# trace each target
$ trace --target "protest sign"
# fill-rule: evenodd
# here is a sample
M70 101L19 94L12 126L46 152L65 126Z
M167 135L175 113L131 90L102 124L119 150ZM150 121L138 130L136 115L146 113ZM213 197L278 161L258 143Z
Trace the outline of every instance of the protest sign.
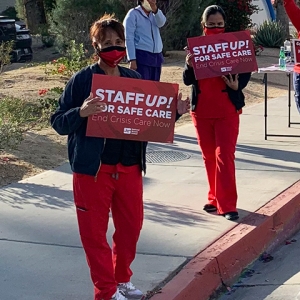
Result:
M300 40L298 39L293 39L293 46L294 62L295 64L299 64L300 62Z
M93 74L92 91L94 97L99 97L102 103L106 103L106 108L104 112L95 115L89 116L88 120L86 136L131 140L159 142L173 142L175 121L177 106L177 98L179 86L176 84L164 83L152 81L120 77L114 77L105 75Z
M241 32L236 32L204 36L197 37L188 39L188 45L190 52L194 54L194 56L192 60L195 76L197 80L231 74L236 74L256 71L258 68L256 59L254 46L249 31L239 31Z

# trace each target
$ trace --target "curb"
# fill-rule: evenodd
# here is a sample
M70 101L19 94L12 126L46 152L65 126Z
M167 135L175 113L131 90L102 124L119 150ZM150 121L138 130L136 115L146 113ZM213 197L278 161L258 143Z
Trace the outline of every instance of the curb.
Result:
M160 292L151 297L151 300L207 300L223 285L230 286L239 276L246 267L253 262L265 251L271 251L295 233L300 227L300 181L298 181L259 209L241 220L241 223L236 226L204 250L198 254L170 281L162 288Z

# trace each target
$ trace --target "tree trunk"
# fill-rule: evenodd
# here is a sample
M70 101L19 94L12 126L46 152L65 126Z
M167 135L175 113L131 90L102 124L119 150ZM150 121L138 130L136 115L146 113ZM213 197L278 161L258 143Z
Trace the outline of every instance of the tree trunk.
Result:
M276 3L276 21L280 22L283 27L284 27L286 36L284 37L288 38L290 34L289 27L289 19L284 8L283 4L283 0L278 0Z
M39 33L41 25L43 25L47 24L45 11L44 6L44 1L42 0L23 0L24 2L24 6L26 21L27 26L33 34L34 33Z

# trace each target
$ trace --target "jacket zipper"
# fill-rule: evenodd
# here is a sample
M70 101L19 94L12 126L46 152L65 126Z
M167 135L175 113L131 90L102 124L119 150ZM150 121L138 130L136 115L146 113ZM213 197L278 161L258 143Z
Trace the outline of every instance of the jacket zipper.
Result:
M153 43L153 53L155 53L155 42L153 32L152 21L151 23L150 17L149 19L151 26L151 32Z
M100 163L96 174L94 178L94 181L97 182L97 177L100 170L102 164L101 159L101 155L100 158ZM105 148L106 142L106 138L104 138L104 142L103 149L101 153L102 156L103 153Z
M146 17L149 21L151 26L151 32L153 43L153 53L155 53L155 41L153 33L152 23L149 16L147 17ZM141 15L145 17L139 10L138 10Z

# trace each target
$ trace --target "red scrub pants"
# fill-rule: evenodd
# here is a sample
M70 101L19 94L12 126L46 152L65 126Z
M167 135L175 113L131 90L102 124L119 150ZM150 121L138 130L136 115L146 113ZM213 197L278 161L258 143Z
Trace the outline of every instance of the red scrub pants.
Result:
M206 169L209 186L208 199L208 203L216 206L219 214L224 214L228 212L236 212L237 198L237 194L235 174L235 152L239 129L239 113L223 118L199 118L196 114L192 114L193 122L196 128L198 141L201 149L204 162Z
M95 300L109 300L116 291L118 283L122 283L129 282L132 275L130 266L135 257L136 251L136 247L142 226L143 218L143 209L142 194L143 194L141 169L137 165L129 167L125 167L119 164L114 166L102 165L96 180L95 177L81 174L74 173L73 180L74 199L76 207L80 236L90 269L91 276L95 289ZM109 215L111 209L115 231L113 237L113 249L111 249L107 241L106 235L108 227Z

